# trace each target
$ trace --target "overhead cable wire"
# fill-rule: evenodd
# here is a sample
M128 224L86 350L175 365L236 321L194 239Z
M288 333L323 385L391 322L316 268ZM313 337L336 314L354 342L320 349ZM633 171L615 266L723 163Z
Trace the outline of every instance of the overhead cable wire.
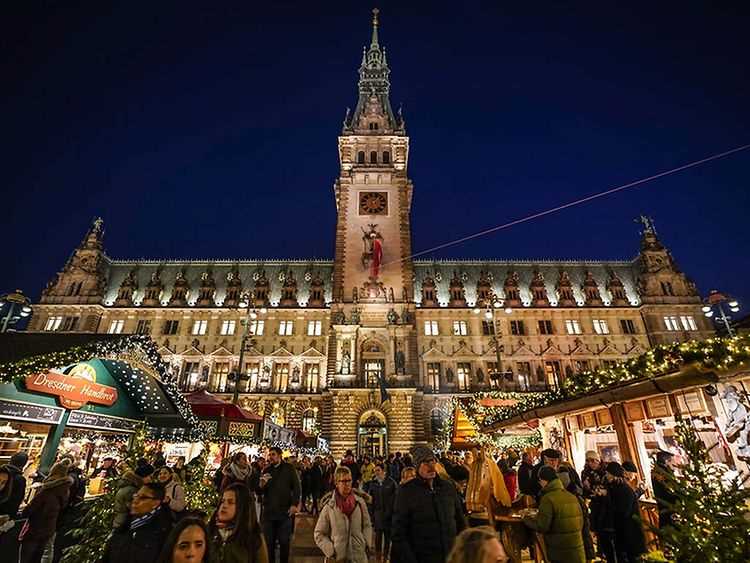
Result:
M621 191L638 186L657 179L719 159L750 148L750 143L717 154L676 167L666 171L603 191L541 212L536 213L457 239L439 245L413 254L407 257L387 262L384 266L389 264L402 262L474 239L541 217L612 194Z

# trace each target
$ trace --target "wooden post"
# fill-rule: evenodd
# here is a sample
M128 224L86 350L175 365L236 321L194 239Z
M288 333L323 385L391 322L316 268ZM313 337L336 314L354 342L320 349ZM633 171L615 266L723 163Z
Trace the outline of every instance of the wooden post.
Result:
M634 437L632 430L626 420L623 404L618 403L609 407L610 414L617 437L621 461L630 460L640 465L640 460L638 455Z

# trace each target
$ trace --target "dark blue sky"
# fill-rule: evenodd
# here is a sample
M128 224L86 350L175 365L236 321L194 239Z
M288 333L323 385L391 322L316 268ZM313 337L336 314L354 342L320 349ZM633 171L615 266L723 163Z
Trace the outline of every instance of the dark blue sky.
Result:
M117 258L332 258L335 214L332 185L338 173L336 140L346 107L355 105L357 70L363 45L369 42L371 5L361 2L179 2L136 3L25 2L21 12L1 14L0 55L3 147L0 180L4 193L4 255L0 291L20 287L35 298L80 240L94 215L105 218L107 253ZM413 239L415 251L750 142L747 10L737 3L596 3L451 3L381 2L381 42L388 48L394 108L403 103L411 144L410 175L414 182ZM651 214L664 242L704 294L714 286L735 294L750 307L750 238L748 226L750 151L446 250L440 257L629 259L638 251L637 214Z

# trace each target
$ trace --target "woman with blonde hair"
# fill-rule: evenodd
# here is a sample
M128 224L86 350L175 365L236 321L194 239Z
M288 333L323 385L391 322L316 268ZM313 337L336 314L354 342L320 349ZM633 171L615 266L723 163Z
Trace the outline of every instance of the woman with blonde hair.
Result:
M335 470L334 477L335 489L325 495L321 501L321 510L314 532L315 543L324 552L325 558L356 563L367 563L369 552L373 552L373 531L367 505L369 495L352 489L353 480L351 472L347 467L341 466Z
M511 561L499 539L496 531L490 525L464 529L457 537L453 547L447 559L447 563L503 563Z

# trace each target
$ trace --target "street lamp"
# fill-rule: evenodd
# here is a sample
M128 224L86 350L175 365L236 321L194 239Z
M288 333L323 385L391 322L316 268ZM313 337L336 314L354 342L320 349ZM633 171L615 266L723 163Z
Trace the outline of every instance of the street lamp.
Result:
M511 314L514 310L510 307L503 308L502 301L495 295L494 291L490 290L489 295L483 300L484 310L484 316L487 321L492 323L492 336L494 344L496 356L496 368L495 373L490 376L490 378L499 379L503 378L504 374L502 367L502 363L499 336L501 336L500 325L495 318L495 309L502 308L505 314ZM482 313L482 309L477 305L473 311L476 314ZM501 384L504 386L504 382Z
M725 313L724 305L729 307L730 312L735 313L740 310L738 301L717 290L711 290L705 301L705 305L701 308L704 314L707 318L712 318L715 323L724 325L727 335L731 337L735 335L730 322L733 318Z
M23 294L22 290L18 289L16 291L0 296L0 315L4 315L0 323L0 332L6 332L10 326L16 324L20 319L28 317L32 312L29 298Z
M247 309L246 318L242 321L243 327L239 359L239 365L234 380L233 404L238 405L239 401L239 381L241 377L243 366L244 353L252 322L257 320L259 315L263 315L267 313L266 307L256 308L256 298L254 290L241 295L239 306Z

